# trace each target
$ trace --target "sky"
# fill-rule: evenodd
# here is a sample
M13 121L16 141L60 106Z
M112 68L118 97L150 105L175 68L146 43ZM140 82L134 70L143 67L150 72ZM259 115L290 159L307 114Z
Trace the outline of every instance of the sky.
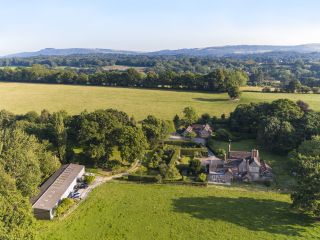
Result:
M215 46L245 44L252 44L293 45L309 43L320 43L320 0L314 0L27 0L0 0L0 55L26 51L33 51L45 48L71 48L75 47L88 48L106 48L122 50L152 51L164 49L197 48Z

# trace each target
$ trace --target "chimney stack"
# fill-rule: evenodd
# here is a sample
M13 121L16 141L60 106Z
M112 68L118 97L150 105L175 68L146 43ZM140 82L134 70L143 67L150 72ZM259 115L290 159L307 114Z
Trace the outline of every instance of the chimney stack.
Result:
M259 155L259 150L255 149L253 149L252 152L252 158L258 158L256 159L260 160Z

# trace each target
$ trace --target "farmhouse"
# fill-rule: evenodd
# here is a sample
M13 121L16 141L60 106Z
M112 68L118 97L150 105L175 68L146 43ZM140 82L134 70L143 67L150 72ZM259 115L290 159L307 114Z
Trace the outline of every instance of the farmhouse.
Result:
M204 125L200 124L194 124L190 126L183 132L183 136L185 136L189 133L193 132L197 134L197 137L202 138L207 138L211 136L212 132L212 131L211 127L207 124Z
M63 166L52 175L40 188L40 193L35 197L31 201L34 214L37 219L53 219L55 209L59 203L62 199L67 198L70 193L74 188L77 183L77 180L83 176L85 171L85 167L81 165L73 164L68 164Z
M232 180L245 181L257 181L272 180L273 176L271 171L271 167L267 165L264 161L260 159L259 151L254 148L251 152L241 151L231 151L231 144L229 144L228 152L224 160L220 160L219 165L216 161L208 165L208 182L217 183L230 184Z

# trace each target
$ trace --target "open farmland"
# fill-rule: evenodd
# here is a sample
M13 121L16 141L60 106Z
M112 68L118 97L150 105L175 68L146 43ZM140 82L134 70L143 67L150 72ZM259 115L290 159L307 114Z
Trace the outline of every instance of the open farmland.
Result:
M46 240L57 239L148 239L318 239L320 232L320 226L309 217L291 212L288 195L270 192L256 191L251 191L241 188L212 186L207 188L200 187L161 185L128 184L121 183L109 183L101 186L93 191L88 199L84 202L70 215L63 220L45 221L40 221L41 238Z
M109 66L105 66L102 68L106 71L125 71L131 68L132 68L138 71L139 72L144 72L146 68L144 67L135 67L131 66L117 65L111 65Z
M141 120L149 114L152 114L163 119L172 119L175 114L179 113L187 106L191 106L195 108L199 114L206 112L214 115L219 116L223 113L227 114L235 108L238 104L243 103L270 101L280 98L288 98L295 101L300 100L306 101L314 110L320 110L320 95L310 94L285 94L250 92L244 92L240 101L229 101L227 94L218 94L195 92L190 92L163 90L156 90L124 88L84 86L60 85L38 84L12 83L0 83L0 108L4 109L17 113L25 113L29 111L35 111L39 112L45 108L51 111L55 111L63 109L67 111L71 114L76 114L86 109L90 111L103 108L113 108L127 112L130 115L134 115L136 119Z

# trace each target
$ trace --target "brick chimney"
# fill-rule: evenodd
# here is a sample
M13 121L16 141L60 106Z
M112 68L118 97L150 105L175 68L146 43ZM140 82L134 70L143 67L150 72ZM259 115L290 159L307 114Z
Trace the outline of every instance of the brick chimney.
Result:
M255 149L253 149L252 152L251 157L253 158L257 158L257 160L260 160L259 154L259 150Z

